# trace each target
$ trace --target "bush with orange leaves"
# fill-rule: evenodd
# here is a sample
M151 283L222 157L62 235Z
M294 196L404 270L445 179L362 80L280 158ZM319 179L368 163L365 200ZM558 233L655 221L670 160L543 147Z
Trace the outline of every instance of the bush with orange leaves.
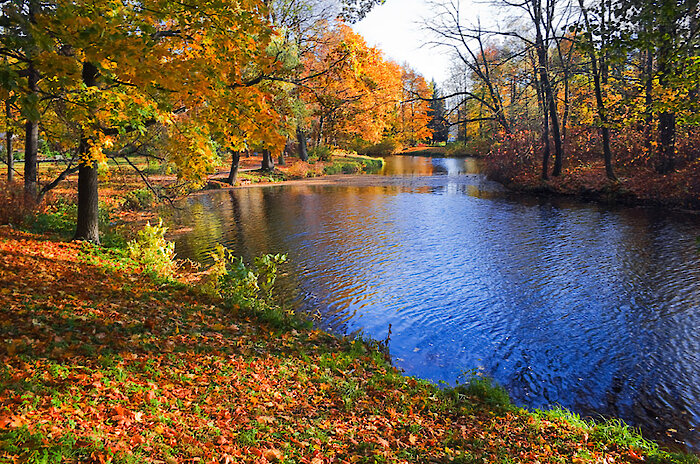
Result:
M290 179L301 179L309 177L315 177L323 174L323 168L322 164L317 163L313 165L303 161L299 160L292 163L285 169L286 173Z
M29 205L25 203L23 187L22 183L9 183L4 181L0 183L0 225L19 225L25 222L27 218L37 213L34 204Z

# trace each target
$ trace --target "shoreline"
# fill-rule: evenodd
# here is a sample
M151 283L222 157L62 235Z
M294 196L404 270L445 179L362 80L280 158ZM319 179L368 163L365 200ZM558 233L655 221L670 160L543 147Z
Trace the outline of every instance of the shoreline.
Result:
M627 207L656 208L690 214L700 214L700 199L697 200L697 206L688 207L682 200L667 199L664 201L640 197L629 191L623 192L600 190L565 191L548 184L533 185L526 183L509 182L491 178L483 173L486 178L502 185L507 192L518 194L526 194L541 198L567 198L587 203L595 203L611 207ZM209 179L216 182L217 186L213 188L204 188L192 193L192 195L200 195L209 193L213 191L221 191L261 187L287 186L291 185L304 186L361 185L377 185L390 184L390 182L363 182L370 180L375 180L383 177L401 179L405 176L383 176L379 174L355 173L357 174L334 174L298 179L290 179L273 182L267 182L249 183L233 186L217 181L223 177ZM422 156L420 155L402 154L397 156ZM482 158L468 156L463 158L469 158L482 159Z
M404 375L389 364L382 344L369 340L353 340L309 328L295 316L286 316L262 300L235 303L202 293L196 281L203 277L187 271L177 280L155 278L145 265L126 260L118 252L73 242L66 243L4 227L0 229L0 263L6 272L0 274L0 288L10 288L16 277L23 284L10 293L1 291L0 327L5 341L0 356L6 374L0 378L0 412L0 458L47 451L68 456L101 456L105 462L121 462L128 459L149 460L168 454L176 463L195 458L231 459L235 462L369 462L380 455L388 462L493 462L507 458L515 462L619 463L650 459L654 462L699 462L693 455L669 454L635 434L619 422L588 422L565 410L531 411L511 405L505 391L479 376L456 388L445 388ZM47 286L55 291L36 293ZM93 278L102 282L92 289ZM55 385L72 385L67 391ZM97 427L99 435L90 434Z
M504 186L509 192L526 194L544 198L569 198L582 202L595 203L611 207L655 208L689 214L700 215L700 199L696 200L695 204L689 206L685 200L670 198L663 200L641 197L630 191L611 191L606 189L594 190L567 191L549 184L533 185L522 183L493 180Z

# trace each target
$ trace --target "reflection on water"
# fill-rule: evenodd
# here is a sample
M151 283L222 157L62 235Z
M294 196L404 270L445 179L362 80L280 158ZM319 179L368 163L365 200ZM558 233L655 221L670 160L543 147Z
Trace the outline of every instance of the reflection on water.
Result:
M689 449L700 450L700 255L696 252L695 237L700 235L700 217L635 208L614 209L566 200L545 200L508 194L479 175L476 161L402 157L387 160L387 177L353 178L345 185L298 185L241 189L191 197L171 220L193 230L177 239L178 254L204 261L216 243L223 243L248 259L262 252L289 252L292 271L281 285L306 310L322 313L324 327L344 333L360 330L377 339L385 339L389 323L393 326L390 348L397 365L412 375L454 383L463 372L478 368L505 386L517 403L540 408L556 403L586 415L615 415L643 428L647 436L684 443Z
M446 174L449 176L454 176L462 174L479 174L482 172L481 161L475 158L434 158L414 156L395 156L391 157L387 157L385 166L382 172L383 175L392 176L428 176L440 174Z

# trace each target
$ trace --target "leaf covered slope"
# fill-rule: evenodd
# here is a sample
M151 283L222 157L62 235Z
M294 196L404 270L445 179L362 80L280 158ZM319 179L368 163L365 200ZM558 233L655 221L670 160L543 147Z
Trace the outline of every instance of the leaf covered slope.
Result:
M364 343L337 338L316 330L281 329L262 322L247 308L228 309L221 301L210 299L183 285L158 284L115 255L76 243L61 243L4 228L0 232L0 462L286 462L291 463L372 462L631 462L640 457L643 451L606 439L592 427L494 403L492 395L476 395L477 389L441 390L430 384L402 376Z

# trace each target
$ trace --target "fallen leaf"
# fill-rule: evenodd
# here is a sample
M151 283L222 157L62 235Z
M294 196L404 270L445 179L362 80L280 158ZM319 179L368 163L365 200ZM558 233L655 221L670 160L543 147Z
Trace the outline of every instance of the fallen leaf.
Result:
M284 457L283 453L280 450L272 448L274 449L269 449L264 451L264 456L268 461L273 462L281 461Z

